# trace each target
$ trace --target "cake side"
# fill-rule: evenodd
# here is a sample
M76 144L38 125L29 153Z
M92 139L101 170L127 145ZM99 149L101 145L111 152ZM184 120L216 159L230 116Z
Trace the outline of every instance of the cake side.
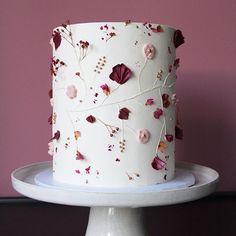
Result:
M177 101L175 92L176 72L179 62L175 57L175 50L183 40L181 32L170 27L154 24L130 23L114 23L95 23L64 25L55 29L52 37L53 55L51 70L53 78L53 86L51 102L53 106L51 121L53 125L53 137L49 147L53 156L53 173L55 180L69 184L95 186L116 187L148 185L164 182L173 178L174 172L175 107Z

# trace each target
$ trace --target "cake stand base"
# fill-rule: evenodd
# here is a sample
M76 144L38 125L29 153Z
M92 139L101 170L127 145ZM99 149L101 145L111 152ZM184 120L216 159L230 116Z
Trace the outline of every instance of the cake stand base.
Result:
M143 225L142 212L142 208L124 208L102 207L91 207L90 210L89 220L87 229L86 236L111 236L109 235L116 236L142 236L146 235L144 229Z
M43 162L29 165L15 170L11 175L13 187L20 193L31 198L43 201L54 203L77 206L90 206L90 213L86 236L146 236L142 220L142 207L151 206L157 206L168 205L186 202L198 199L206 196L215 191L219 176L217 172L210 168L195 164L180 162L176 162L176 167L177 173L180 173L180 177L194 175L195 179L195 184L191 186L190 178L179 178L185 185L174 186L170 186L170 182L163 184L161 190L159 185L129 188L108 188L78 187L66 185L61 185L51 180L47 174L52 172L52 162ZM186 180L188 180L188 185L186 186Z

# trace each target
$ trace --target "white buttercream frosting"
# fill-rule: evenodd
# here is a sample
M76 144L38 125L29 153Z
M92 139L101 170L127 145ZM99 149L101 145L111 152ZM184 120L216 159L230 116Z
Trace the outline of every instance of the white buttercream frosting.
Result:
M175 94L176 68L174 65L175 57L175 47L173 41L175 29L167 26L155 24L150 25L139 23L91 23L67 25L56 28L51 43L53 47L53 61L52 65L53 81L53 136L58 130L61 136L53 141L54 148L53 157L53 175L55 180L70 184L79 185L112 187L149 185L170 180L174 177L175 163L174 159L175 143L171 138L175 139L175 103L171 101ZM158 26L162 30L157 32L155 30Z

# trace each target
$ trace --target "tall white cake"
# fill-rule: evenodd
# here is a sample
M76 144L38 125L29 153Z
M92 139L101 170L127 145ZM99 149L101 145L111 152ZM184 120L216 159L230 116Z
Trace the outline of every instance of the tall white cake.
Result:
M185 41L181 32L165 25L142 23L126 22L66 24L54 29L51 44L53 48L53 56L51 66L53 85L52 91L49 93L53 110L49 121L53 126L53 136L49 143L49 154L53 155L53 176L56 181L74 185L87 186L120 187L150 185L167 181L174 177L175 167L175 131L181 131L176 125L175 111L177 99L175 94L176 72L179 62L175 55L176 48Z

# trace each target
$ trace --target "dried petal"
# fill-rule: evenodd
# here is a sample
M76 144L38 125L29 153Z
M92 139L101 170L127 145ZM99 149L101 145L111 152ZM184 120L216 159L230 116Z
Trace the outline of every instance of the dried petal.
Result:
M123 64L118 64L112 68L112 72L109 77L112 80L118 83L119 84L123 84L127 82L130 78L132 76L132 72L127 66L122 63Z
M154 99L150 98L146 100L145 104L146 106L150 106L154 104Z
M53 97L53 90L51 88L48 93L50 99L51 98Z
M56 51L57 50L61 43L61 36L59 32L58 31L54 31L53 36L53 40L55 47Z
M159 151L163 152L162 153L166 150L167 146L167 145L164 141L160 141L158 147Z
M86 168L85 167L86 174L90 174L90 172L91 166L90 166Z
M76 160L84 160L85 159L83 155L77 150L76 155Z
M164 108L168 108L170 104L169 97L169 95L167 94L163 94L162 97L163 106Z
M52 113L48 119L48 122L51 126L53 122L53 115Z
M79 131L74 131L74 136L77 141L80 136L81 138L81 132Z
M184 37L181 31L180 30L176 30L174 33L173 43L174 41L175 48L177 48L185 42L184 39Z
M119 116L118 114L119 119L128 120L129 116L130 110L124 107L125 108L120 109L119 112Z
M151 165L152 165L153 168L157 170L161 170L165 168L166 164L167 163L162 160L157 156L155 157L154 158Z
M60 131L56 131L58 132L54 133L54 135L50 140L50 141L54 140L54 139L58 141L60 137Z
M172 142L173 140L173 135L169 134L166 134L165 137L168 142Z
M153 114L155 119L159 119L162 114L163 116L163 110L159 108L157 108L156 111L155 110Z
M110 94L110 88L109 87L106 83L100 86L100 88L102 88L104 94L107 96Z
M81 173L79 169L74 171L77 172L75 173L80 174Z
M96 118L93 116L91 115L87 117L86 120L91 123L92 123L96 122Z
M155 33L164 32L164 29L159 25L155 28L152 27L151 30Z
M177 58L176 60L175 58L174 64L173 64L176 69L179 67L180 59L181 58Z

